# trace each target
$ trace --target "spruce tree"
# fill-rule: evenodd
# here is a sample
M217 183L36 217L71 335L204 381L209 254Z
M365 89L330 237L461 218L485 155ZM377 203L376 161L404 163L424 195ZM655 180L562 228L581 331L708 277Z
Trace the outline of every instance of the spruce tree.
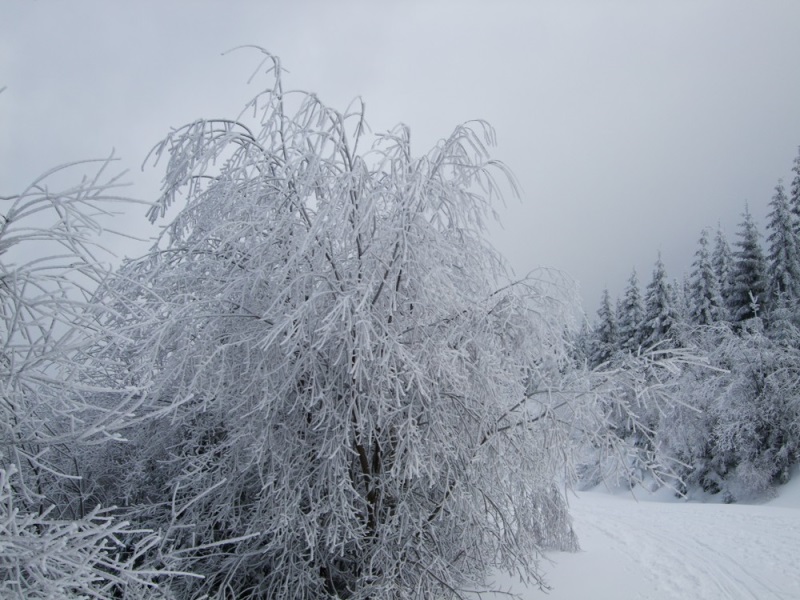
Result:
M691 306L691 281L688 274L684 274L680 281L676 277L672 282L672 286L674 305L680 321L684 322L690 320Z
M619 348L619 335L617 319L614 308L612 306L610 296L607 288L603 290L600 308L597 310L598 322L594 332L593 340L590 357L592 366L596 366L609 360Z
M665 267L659 253L653 274L652 280L648 286L645 297L645 315L642 330L643 341L646 346L650 346L666 340L674 340L674 328L678 321L678 316L675 306L672 288L668 281Z
M733 323L739 323L760 315L767 291L766 272L766 263L759 239L760 235L748 207L746 206L738 234L739 238L736 243L738 250L734 253L733 278L729 307Z
M712 256L712 264L716 278L718 283L720 296L722 297L724 309L723 313L725 319L730 319L730 315L727 309L731 302L732 291L733 287L733 256L731 250L724 233L720 225L718 225L715 240L715 244Z
M642 328L644 317L644 312L637 274L634 268L628 282L628 286L618 308L618 315L619 345L621 350L636 353L643 341Z
M775 193L770 203L771 211L768 217L768 235L767 239L769 246L767 259L769 268L768 296L770 304L774 307L779 305L792 306L800 295L800 257L798 253L797 239L789 203L782 182L779 181L775 188Z
M795 233L800 237L800 147L798 147L798 155L794 160L792 170L794 174L790 190L790 194L789 201Z
M695 256L690 282L689 311L689 318L691 322L700 325L707 325L724 319L725 313L724 304L720 291L720 286L709 249L709 235L708 230L704 229L699 240L699 246Z

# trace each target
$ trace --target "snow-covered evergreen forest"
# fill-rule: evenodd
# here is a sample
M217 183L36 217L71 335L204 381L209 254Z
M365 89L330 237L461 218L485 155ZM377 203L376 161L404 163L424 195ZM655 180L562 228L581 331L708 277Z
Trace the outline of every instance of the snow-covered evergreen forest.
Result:
M622 297L615 301L604 291L593 327L583 332L579 345L592 368L607 368L646 348L684 348L708 360L707 367L686 369L677 377L676 402L668 411L646 410L642 415L651 432L645 440L634 434L630 436L642 453L642 460L673 465L684 491L697 487L712 494L719 494L728 502L753 499L768 494L774 485L786 482L800 455L800 252L800 154L791 165L791 181L788 192L782 180L764 194L769 210L764 235L745 204L736 236L731 242L721 228L701 230L693 264L685 275L670 280L659 255L644 292L634 269ZM621 432L628 426L621 420L617 425Z
M701 489L734 501L763 495L788 478L798 453L798 216L800 212L800 160L790 192L776 187L765 250L748 211L733 249L720 232L713 247L704 231L689 283L673 284L659 261L643 296L635 272L619 304L605 294L595 330L584 327L574 286L564 275L542 269L517 278L487 240L495 204L519 193L513 173L491 155L495 131L481 120L457 126L424 155L412 151L408 127L371 134L362 101L335 109L313 94L292 90L277 57L264 52L260 70L266 87L236 117L194 121L171 131L150 156L164 171L162 194L143 209L163 230L147 252L111 269L102 249L117 228L114 212L127 202L111 160L66 165L1 198L0 251L3 352L0 416L0 594L13 598L338 598L343 599L462 598L493 589L497 572L543 588L543 553L580 548L569 514L567 489L600 483L668 488L687 497Z

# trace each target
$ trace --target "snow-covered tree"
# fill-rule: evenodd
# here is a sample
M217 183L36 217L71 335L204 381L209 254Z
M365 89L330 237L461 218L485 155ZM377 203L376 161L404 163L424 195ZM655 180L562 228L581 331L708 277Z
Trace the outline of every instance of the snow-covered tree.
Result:
M794 173L790 189L789 200L790 209L792 214L795 232L799 238L800 236L800 147L798 147L798 153L793 162L792 172Z
M640 345L644 342L643 331L644 312L637 274L635 268L629 279L627 288L618 306L617 314L620 348L624 351L634 353L638 352Z
M777 342L759 332L745 329L737 335L722 336L710 354L712 364L724 366L729 370L715 374L711 372L701 390L712 395L707 410L713 421L713 431L710 437L712 464L710 476L715 476L718 487L732 500L756 497L765 493L771 484L788 481L791 466L800 459L800 391L797 385L800 361L797 336L787 344Z
M112 511L89 503L83 492L84 470L79 458L81 449L102 447L119 433L129 412L135 409L136 399L132 390L91 385L101 364L87 364L86 354L100 336L111 332L96 329L98 315L104 307L88 302L94 288L110 276L108 268L100 262L103 221L118 200L115 178L106 178L107 160L98 164L80 163L50 170L18 194L0 197L0 335L3 347L0 374L2 397L0 404L0 596L12 598L111 598L123 593L130 598L159 597L151 573L136 572L135 563L158 542L157 538L131 529ZM89 168L96 173L73 186L60 187L58 182L79 168ZM101 414L91 401L97 394L105 394L109 402Z
M612 485L667 484L674 485L679 483L681 463L675 456L660 450L659 425L664 415L675 414L679 408L686 405L682 385L682 373L688 368L691 372L705 368L705 364L691 351L675 347L640 348L637 353L617 353L609 362L601 364L588 374L578 374L579 380L571 383L574 389L593 398L590 408L570 397L561 401L570 406L570 417L576 430L585 435L578 437L583 457L576 470L581 485L595 485L603 481ZM564 398L562 390L552 390L558 398Z
M707 325L724 319L725 313L723 300L719 290L719 284L709 248L708 230L704 229L699 240L699 246L696 252L690 282L690 321L699 325Z
M738 234L740 239L736 241L737 250L734 254L735 259L734 263L731 295L729 299L729 307L733 322L741 322L759 316L766 301L767 283L766 263L760 243L760 235L748 207L746 207Z
M607 287L603 291L600 308L597 310L598 321L592 336L591 361L595 366L608 361L619 350L619 336L616 312L612 304Z
M768 216L767 230L768 253L767 258L769 269L768 291L770 304L776 307L781 304L794 306L800 296L800 252L797 244L798 240L788 200L783 186L780 181L775 188L775 193L770 203L771 210Z
M724 302L726 319L730 318L728 307L730 304L733 291L733 278L734 274L733 263L733 255L722 228L718 225L715 237L715 241L712 256L712 264L719 286L719 292Z
M684 274L680 280L676 278L672 280L672 288L676 311L681 322L686 322L690 320L692 291L691 278L689 274Z
M674 329L679 321L671 286L668 280L665 267L659 253L653 273L653 277L646 290L644 316L642 323L642 337L644 345L651 346L667 341L673 346L676 342Z
M480 587L490 569L501 568L538 581L536 554L546 547L571 548L575 544L556 476L562 452L551 395L540 392L569 368L564 322L571 307L556 301L539 279L508 283L503 262L485 240L484 225L507 172L486 153L494 132L482 121L461 127L423 156L413 154L408 129L402 126L368 144L362 105L343 113L324 106L314 95L283 91L278 61L271 56L276 84L251 104L262 116L254 128L241 120L198 121L174 131L156 150L169 156L163 196L150 214L155 220L181 198L183 205L151 253L126 265L108 289L114 317L105 322L119 333L96 350L127 379L144 390L147 422L126 432L131 441L105 460L122 475L104 488L108 499L126 503L137 522L164 532L161 554L169 567L193 571L204 579L180 579L169 584L180 597L295 598L429 598Z
M594 326L586 319L582 319L580 327L578 331L569 333L571 350L570 353L572 360L576 365L587 366L592 360L595 345L594 338Z

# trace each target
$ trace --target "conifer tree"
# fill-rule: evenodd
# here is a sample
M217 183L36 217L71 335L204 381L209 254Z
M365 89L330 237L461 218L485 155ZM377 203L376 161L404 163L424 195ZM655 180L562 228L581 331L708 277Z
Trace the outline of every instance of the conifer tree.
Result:
M792 306L800 294L800 258L798 254L797 239L789 203L782 182L779 181L775 188L775 193L770 203L771 211L768 217L768 243L769 287L768 291L769 301L772 306L783 305Z
M591 360L593 367L608 361L618 349L619 333L617 320L614 308L612 306L610 296L607 288L603 290L600 308L597 313L599 320L594 332L594 338L591 351Z
M642 326L644 319L644 312L637 274L634 268L629 279L625 293L618 307L618 316L619 345L621 350L636 353L643 341L642 332Z
M673 338L673 330L678 320L678 316L675 306L672 288L668 281L665 267L659 253L651 281L647 288L645 299L645 313L642 330L643 343L647 346L651 346L665 340Z
M739 238L736 243L738 250L734 253L733 278L729 307L733 322L737 323L742 322L760 315L767 291L766 272L766 263L759 239L760 235L748 207L746 205L738 234Z
M673 293L675 304L675 308L679 316L679 321L686 321L690 318L691 284L690 275L684 274L680 281L676 277L672 283Z
M699 240L699 246L696 254L690 281L689 316L691 322L701 325L707 325L722 320L725 314L724 305L716 272L712 263L712 258L709 249L709 237L708 230L704 229Z
M586 365L592 362L592 357L595 346L595 332L594 328L587 318L581 321L580 329L576 332L571 333L571 344L569 350L570 357L574 365Z
M800 237L800 147L798 147L798 155L794 160L792 170L794 174L790 190L790 195L789 199L790 209L792 213L794 229L796 234Z
M715 240L715 244L712 256L712 265L718 283L720 295L723 301L725 319L729 319L730 315L727 308L731 301L733 282L733 256L731 250L724 233L720 225L718 225Z

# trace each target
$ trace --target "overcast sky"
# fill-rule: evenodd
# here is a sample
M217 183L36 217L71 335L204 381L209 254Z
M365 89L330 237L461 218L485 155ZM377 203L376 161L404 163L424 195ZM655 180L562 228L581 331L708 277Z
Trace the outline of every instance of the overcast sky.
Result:
M426 2L336 1L85 1L5 0L0 3L0 86L8 87L0 96L0 196L16 192L46 168L73 160L106 156L114 147L132 182L131 195L153 200L162 168L139 170L146 152L172 128L200 117L233 117L268 80L247 81L260 58L246 52L220 53L240 44L257 44L280 56L288 71L286 86L317 92L327 104L343 110L356 95L366 100L368 121L375 132L403 122L410 126L416 151L421 154L465 119L483 118L493 124L499 136L495 156L509 165L521 182L523 198L500 209L505 229L492 232L493 240L520 275L540 265L561 269L579 281L592 318L604 286L620 295L633 266L647 284L659 250L672 278L689 270L701 228L721 223L732 242L746 201L761 220L778 179L789 181L800 138L800 1L645 1L430 1ZM124 223L133 231L145 226L144 210Z

